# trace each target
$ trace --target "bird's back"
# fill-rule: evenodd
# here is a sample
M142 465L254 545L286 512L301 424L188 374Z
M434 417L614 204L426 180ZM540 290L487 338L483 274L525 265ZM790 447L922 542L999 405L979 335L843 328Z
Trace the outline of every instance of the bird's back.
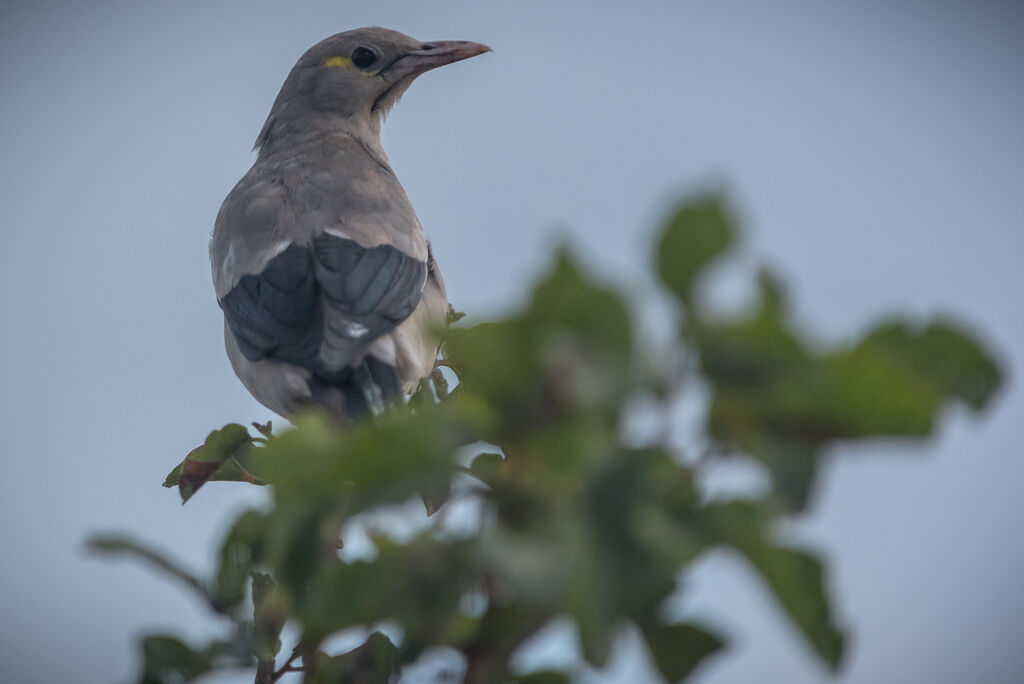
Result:
M243 275L260 272L275 252L285 243L309 244L318 234L327 233L346 237L365 247L389 245L421 261L427 261L427 240L405 192L383 155L376 155L352 136L335 134L326 138L302 142L286 150L260 157L225 199L217 218L211 243L211 259L217 297L223 297Z
M407 341L420 339L443 320L444 290L438 274L430 273L428 243L405 193L385 159L349 135L336 134L289 146L285 151L262 155L225 200L215 225L210 251L216 291L227 320L227 350L237 373L257 399L279 412L289 412L307 400L340 407L360 399L351 395L360 389L338 390L345 383L372 381L368 394L393 395L409 384L405 376L424 373L423 359L436 353L436 347L410 350ZM427 311L413 315L427 288ZM398 330L407 320L423 330ZM282 387L290 388L282 399Z

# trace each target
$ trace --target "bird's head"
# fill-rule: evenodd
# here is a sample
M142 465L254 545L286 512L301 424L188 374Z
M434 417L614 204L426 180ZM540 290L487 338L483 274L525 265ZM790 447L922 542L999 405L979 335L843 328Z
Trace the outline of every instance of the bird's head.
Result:
M343 32L324 39L312 47L301 57L287 77L257 142L261 148L278 132L300 129L311 118L324 118L349 124L356 129L377 130L381 119L398 100L416 77L428 70L491 51L486 45L465 41L445 41L423 42L396 31L377 27L370 27Z

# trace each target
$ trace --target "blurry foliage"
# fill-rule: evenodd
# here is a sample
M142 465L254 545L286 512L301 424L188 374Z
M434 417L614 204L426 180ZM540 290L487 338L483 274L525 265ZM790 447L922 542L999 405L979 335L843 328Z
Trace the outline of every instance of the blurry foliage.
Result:
M215 573L197 579L150 549L116 537L93 540L96 552L134 555L179 580L234 627L226 638L196 648L165 634L143 638L141 683L185 682L218 668L258 665L256 682L271 682L297 670L310 682L387 682L431 647L449 647L464 655L466 682L567 683L580 673L509 671L510 656L537 630L559 615L573 618L586 662L602 667L623 624L635 625L666 681L681 681L726 645L726 638L704 625L665 621L663 607L689 565L711 548L730 548L746 559L821 661L834 670L843 660L844 632L830 605L824 565L814 553L778 540L777 522L806 509L821 459L831 443L881 436L928 436L949 400L982 410L1001 378L989 354L953 323L941 320L919 325L897 320L876 327L851 344L821 349L792 325L779 278L764 270L759 277L760 302L745 314L725 319L702 304L701 285L710 266L733 249L738 228L722 198L707 195L681 205L662 230L654 260L657 275L679 309L678 334L666 350L641 347L627 301L615 290L596 282L563 249L521 312L496 322L448 330L441 364L454 370L460 382L449 395L440 373L406 406L342 432L320 414L307 414L275 438L266 424L251 432L236 423L215 431L167 477L185 501L209 480L234 480L270 484L270 506L241 513L224 539ZM440 513L408 540L376 535L374 557L347 563L339 554L339 535L346 520L420 497ZM707 463L739 455L760 460L772 481L764 496L720 500L701 495ZM702 454L684 454L672 437L673 406L696 385L710 390ZM321 652L326 639L353 626L369 629L388 623L397 640L377 631L356 649L338 656ZM626 412L639 401L666 427L644 443L624 439ZM456 533L445 526L447 498L481 500L483 512L475 528ZM282 655L282 628L288 623L299 637L289 657Z

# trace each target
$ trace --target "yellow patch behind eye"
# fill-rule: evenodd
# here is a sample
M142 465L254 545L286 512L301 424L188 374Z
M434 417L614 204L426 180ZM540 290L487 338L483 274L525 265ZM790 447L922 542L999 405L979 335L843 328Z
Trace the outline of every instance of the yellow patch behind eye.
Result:
M324 60L323 65L327 67L337 67L351 69L353 65L351 61L348 57L334 56Z

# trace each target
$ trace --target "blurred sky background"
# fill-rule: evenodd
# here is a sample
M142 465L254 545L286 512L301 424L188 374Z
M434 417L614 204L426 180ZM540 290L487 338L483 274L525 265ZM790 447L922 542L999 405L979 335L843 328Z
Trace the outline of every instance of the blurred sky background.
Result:
M227 364L207 260L207 241L220 201L255 158L249 151L285 75L304 49L331 33L374 23L427 39L469 39L492 45L493 53L428 74L414 84L384 126L384 146L434 244L454 304L479 318L515 305L558 235L568 234L586 260L642 294L651 236L675 198L707 186L728 188L748 229L747 268L763 257L789 277L798 319L822 339L842 341L885 314L951 312L985 335L1011 374L992 411L979 419L952 409L935 440L910 446L888 442L835 450L810 513L793 534L827 553L842 621L852 629L852 645L839 682L1018 682L1024 675L1024 539L1024 394L1018 381L1024 352L1024 2L918 1L503 2L59 2L35 0L0 5L0 419L3 471L0 477L0 679L6 682L125 682L136 669L135 638L141 630L170 629L198 638L220 627L176 586L133 563L106 563L84 555L83 540L94 530L124 530L172 550L185 563L205 571L232 512L264 498L257 488L213 485L186 506L160 484L166 472L214 426L276 418L250 398ZM690 575L686 608L733 637L733 649L701 670L700 683L827 681L827 675L779 613L755 576L730 555L711 555ZM601 682L653 682L627 640ZM557 662L571 641L561 634L544 653ZM250 675L208 682L252 681Z

